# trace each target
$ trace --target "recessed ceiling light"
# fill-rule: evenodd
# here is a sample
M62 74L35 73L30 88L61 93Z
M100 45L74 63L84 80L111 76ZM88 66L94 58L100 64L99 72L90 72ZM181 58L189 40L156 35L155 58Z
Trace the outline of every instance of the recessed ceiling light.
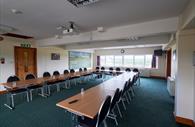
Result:
M11 12L15 14L22 14L23 12L19 10L15 9L11 9Z

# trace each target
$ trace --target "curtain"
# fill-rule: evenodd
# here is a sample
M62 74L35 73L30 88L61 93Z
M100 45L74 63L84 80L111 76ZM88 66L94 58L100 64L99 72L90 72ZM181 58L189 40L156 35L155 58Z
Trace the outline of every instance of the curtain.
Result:
M97 66L100 66L100 56L97 56Z
M152 63L152 68L156 68L156 57L157 56L153 55L152 61L151 65Z

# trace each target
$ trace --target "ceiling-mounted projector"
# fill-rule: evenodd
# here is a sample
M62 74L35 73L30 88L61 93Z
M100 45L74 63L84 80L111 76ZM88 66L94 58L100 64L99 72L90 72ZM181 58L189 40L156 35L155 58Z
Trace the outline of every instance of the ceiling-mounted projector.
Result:
M69 24L66 26L62 25L57 27L58 30L62 30L62 34L67 35L73 35L78 33L79 32L78 28L75 24L75 23L71 21L67 23Z
M68 1L72 4L77 7L80 7L88 5L96 2L100 0L66 0Z

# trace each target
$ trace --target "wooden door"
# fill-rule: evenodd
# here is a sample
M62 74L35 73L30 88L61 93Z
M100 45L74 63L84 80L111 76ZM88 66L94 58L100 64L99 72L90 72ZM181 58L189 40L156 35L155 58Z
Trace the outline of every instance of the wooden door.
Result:
M167 66L166 71L166 77L171 76L171 51L172 53L171 49L167 51L167 63L166 68Z
M14 51L15 53L15 65L16 75L21 79L25 79L25 77L27 73L31 73L35 75L36 77L37 73L37 53L36 48L27 48L19 47L15 47Z

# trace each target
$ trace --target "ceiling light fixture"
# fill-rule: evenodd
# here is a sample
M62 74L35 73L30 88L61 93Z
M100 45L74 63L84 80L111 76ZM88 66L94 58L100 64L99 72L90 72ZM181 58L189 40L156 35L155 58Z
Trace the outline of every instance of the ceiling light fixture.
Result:
M23 12L19 10L15 9L11 9L11 12L15 14L22 14Z
M85 6L99 1L100 0L66 0L69 2L74 5L74 6L79 7Z

